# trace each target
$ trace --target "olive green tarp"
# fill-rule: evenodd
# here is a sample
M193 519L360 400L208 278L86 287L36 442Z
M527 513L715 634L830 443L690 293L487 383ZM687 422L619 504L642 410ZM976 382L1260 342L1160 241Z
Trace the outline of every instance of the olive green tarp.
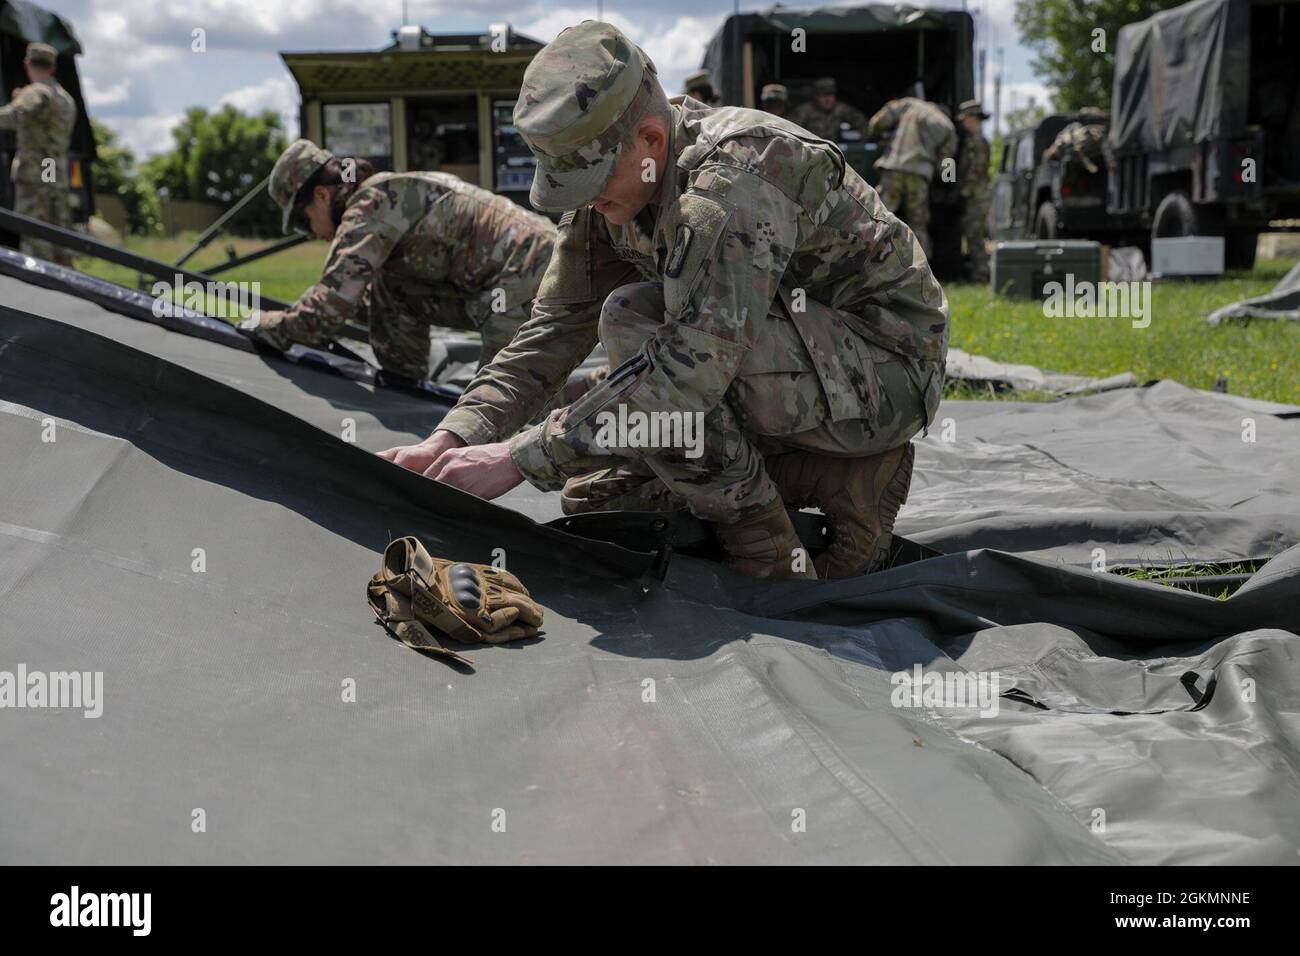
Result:
M74 297L3 276L0 290L0 671L103 673L102 717L72 709L0 708L0 859L10 863L559 862L1194 863L1293 862L1300 815L1300 510L1297 409L1204 395L1170 382L1052 403L948 402L919 448L916 481L899 530L948 553L849 581L755 585L702 558L673 555L665 567L645 552L579 538L534 521L557 516L554 498L522 487L499 506L404 472L369 452L428 431L441 406L106 312ZM543 640L473 651L473 674L412 653L371 623L363 587L388 539L411 532L444 556L489 561L498 549L547 609ZM1096 569L1099 547L1106 562L1272 558L1226 601ZM898 694L918 666L926 673L996 677L995 713ZM1256 421L1255 442L1242 442L1242 418ZM192 831L195 809L203 809L207 832Z

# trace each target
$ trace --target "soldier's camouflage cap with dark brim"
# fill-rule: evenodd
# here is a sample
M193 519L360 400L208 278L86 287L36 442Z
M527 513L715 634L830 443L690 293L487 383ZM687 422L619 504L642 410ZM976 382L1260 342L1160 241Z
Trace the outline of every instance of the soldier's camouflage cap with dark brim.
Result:
M293 232L290 222L294 209L294 200L301 188L318 169L334 158L332 153L305 139L299 139L290 145L277 161L269 177L268 190L272 198L282 210L282 228L285 235Z
M597 21L587 21L565 30L533 58L526 71L514 113L514 124L538 161L529 201L541 211L560 212L580 208L596 199L613 173L624 140L651 101L658 82L653 62L615 26Z

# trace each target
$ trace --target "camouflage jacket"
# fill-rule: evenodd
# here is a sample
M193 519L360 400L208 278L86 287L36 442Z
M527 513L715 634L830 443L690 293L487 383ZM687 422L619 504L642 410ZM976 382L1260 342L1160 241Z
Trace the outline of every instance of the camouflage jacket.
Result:
M957 172L960 195L966 199L982 200L987 198L987 188L989 176L990 146L981 133L969 133L963 136L958 158Z
M845 123L865 137L868 125L866 116L861 111L842 100L837 100L831 111L823 111L813 102L807 102L798 107L789 118L791 122L802 127L817 136L838 143L841 136L841 124Z
M911 96L889 101L871 118L868 129L868 138L879 139L891 129L894 133L884 154L875 163L880 169L911 173L931 180L942 160L955 158L957 144L954 124L937 105Z
M1044 159L1067 161L1077 159L1089 172L1096 173L1099 168L1098 163L1103 157L1103 145L1107 132L1106 124L1098 122L1088 123L1075 121L1069 124L1059 133L1053 142L1044 152Z
M602 303L616 287L637 281L662 281L666 308L663 324L638 357L611 372L609 379L578 403L512 439L512 457L537 487L554 488L580 464L581 449L592 447L597 412L615 401L643 411L707 412L721 402L733 379L763 359L764 342L753 341L754 316L778 309L790 318L812 357L834 419L870 417L856 339L862 339L914 359L942 363L948 340L949 306L916 241L832 145L773 115L736 107L711 108L674 97L670 169L659 200L626 226L613 226L589 207L563 215L558 244L529 320L492 364L481 370L442 426L473 444L505 439L537 412L596 344ZM839 309L853 335L827 326L824 310L805 309L804 298Z
M287 310L259 313L258 333L281 348L291 343L317 344L333 335L353 313L369 283L387 273L403 279L408 290L413 281L427 283L429 296L463 302L470 318L479 326L496 307L500 312L526 304L534 299L555 242L555 227L548 219L446 172L380 173L362 182L349 199L320 279Z
M11 179L19 184L41 182L42 162L48 158L55 159L58 181L65 181L65 166L70 137L76 121L77 111L75 100L51 77L23 87L11 103L0 109L0 130L16 130L16 150L11 169Z

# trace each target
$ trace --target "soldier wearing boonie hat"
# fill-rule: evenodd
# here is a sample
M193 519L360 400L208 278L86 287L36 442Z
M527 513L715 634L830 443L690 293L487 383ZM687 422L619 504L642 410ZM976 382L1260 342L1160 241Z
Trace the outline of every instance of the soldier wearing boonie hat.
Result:
M486 498L497 497L525 479L543 490L560 490L564 512L687 510L712 523L732 567L753 577L841 577L873 570L887 554L893 522L911 479L911 438L932 419L940 397L948 324L948 303L911 231L889 213L836 147L769 113L735 107L709 108L688 97L665 98L647 58L610 24L589 21L565 31L538 53L527 68L514 123L539 160L532 197L542 208L565 209L557 245L529 322L424 442L385 453L393 461ZM520 431L600 338L613 369L603 383L538 424ZM812 569L785 505L820 505L834 529L832 545ZM657 436L637 426L666 416L691 428Z
M967 249L967 275L974 282L986 282L989 278L987 243L988 235L990 146L983 135L982 122L989 117L979 100L972 99L961 103L956 116L963 133L958 153L957 178L962 204L960 230Z
M13 91L13 101L0 109L0 130L13 130L16 134L16 147L10 170L14 191L14 212L64 228L71 227L67 151L77 115L77 104L54 77L58 54L54 47L44 43L34 42L27 45L24 68L30 83ZM65 265L72 265L71 251L47 241L30 239L24 236L19 244L23 253ZM44 174L52 160L53 177Z
M254 338L284 352L294 344L319 346L336 336L346 321L355 319L369 328L371 344L388 382L413 385L429 373L430 326L480 331L482 338L481 362L487 363L527 318L552 249L556 230L547 219L450 174L437 172L376 173L363 159L341 160L305 138L292 142L277 161L269 178L268 191L282 211L282 228L332 241L322 278L286 310L255 313L240 324Z

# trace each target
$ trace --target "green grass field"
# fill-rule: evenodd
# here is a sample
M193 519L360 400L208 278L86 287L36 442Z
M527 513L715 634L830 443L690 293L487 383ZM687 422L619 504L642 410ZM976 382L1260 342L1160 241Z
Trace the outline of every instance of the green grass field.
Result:
M1229 393L1282 402L1300 403L1300 324L1256 319L1248 325L1207 326L1205 316L1224 304L1267 292L1295 264L1295 260L1262 260L1251 273L1234 272L1217 281L1161 281L1153 284L1150 327L1134 328L1130 320L1109 318L1047 318L1039 302L995 298L987 287L960 283L947 285L953 316L952 346L1002 361L1032 364L1047 370L1102 377L1132 371L1140 381L1171 377L1193 388L1211 388L1220 377L1226 380Z
M1193 387L1209 389L1222 377L1233 394L1300 404L1300 323L1256 320L1248 325L1207 326L1206 314L1229 302L1266 292L1295 264L1293 260L1262 260L1251 273L1231 273L1215 282L1167 281L1154 284L1150 327L1137 329L1126 319L1047 318L1038 302L995 298L986 286L956 283L946 285L952 308L954 347L1002 361L1032 364L1048 370L1096 377L1131 371L1142 381L1168 377ZM260 281L262 295L292 301L319 276L327 246L322 242L311 242L221 276L232 281ZM133 239L129 248L152 258L174 261L193 241L192 235L165 239ZM225 260L228 245L240 256L264 244L260 241L219 239L187 264L198 271ZM79 263L85 271L131 287L137 283L134 272L93 259ZM994 397L986 393L964 390L962 397ZM1048 397L1014 393L1015 398Z

